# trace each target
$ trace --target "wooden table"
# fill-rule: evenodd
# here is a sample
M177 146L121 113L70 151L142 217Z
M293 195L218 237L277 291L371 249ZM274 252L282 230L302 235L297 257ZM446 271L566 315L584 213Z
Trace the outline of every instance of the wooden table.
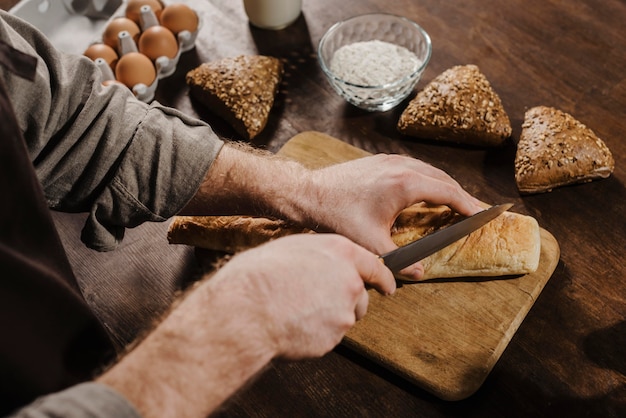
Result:
M366 1L304 0L304 13L296 23L283 31L271 32L250 28L239 0L191 0L187 3L198 9L204 23L196 49L183 55L175 75L159 84L157 100L209 121L220 136L237 139L234 131L189 100L184 82L184 73L204 61L241 54L263 53L285 58L287 73L267 129L253 141L254 145L276 151L289 139L301 131L317 130L372 152L406 153L445 169L473 194L487 202L513 201L518 211L534 216L560 242L562 258L550 281L480 390L465 401L443 402L341 346L321 359L290 363L277 362L230 401L216 417L278 416L397 417L483 416L626 416L626 270L623 259L626 246L626 143L623 138L626 127L626 3L619 0L574 0L570 1L516 0L414 1L408 0ZM513 140L503 149L477 149L428 143L399 136L394 127L402 107L385 113L366 113L346 104L329 86L316 62L316 45L326 29L339 20L367 12L388 12L412 18L430 33L434 45L432 59L418 88L452 65L473 63L480 67L502 99L513 124ZM56 219L87 295L122 344L131 339L194 271L191 250L159 243L150 247L152 254L147 264L141 256L150 237L165 232L167 225L149 225L129 232L129 240L118 253L94 255L80 246L75 236L82 218L63 214ZM616 162L615 174L609 179L521 198L514 183L513 160L525 110L536 105L550 105L570 113L598 133L612 151ZM116 277L113 282L100 279L108 274L106 267L121 260L135 266L128 277ZM131 300L122 286L133 286L136 296ZM160 267L169 256L175 266ZM2 0L0 4L5 9L15 2ZM158 298L152 297L154 287L163 292ZM103 298L105 290L114 294Z

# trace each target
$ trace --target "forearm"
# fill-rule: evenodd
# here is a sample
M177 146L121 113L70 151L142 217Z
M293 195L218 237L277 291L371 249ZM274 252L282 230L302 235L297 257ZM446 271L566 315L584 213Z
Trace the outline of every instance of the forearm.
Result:
M312 191L311 182L311 171L295 161L285 159L270 153L231 143L223 147L207 174L198 192L185 208L179 213L183 215L242 215L279 217L308 225L309 221L305 214L310 211L303 205L310 206L316 200L311 198Z
M386 295L395 291L395 281L392 274L374 255L345 238L331 234L303 234L280 239L236 255L212 277L198 284L150 335L116 365L99 378L99 382L110 386L129 400L146 417L203 417L208 415L267 365L273 358L298 359L322 356L337 345L354 322L365 314L368 302L368 294L364 282Z
M479 201L470 195L446 173L421 161L405 156L380 154L322 168L311 170L297 163L274 156L260 156L247 151L227 146L219 154L196 195L181 214L196 215L234 215L272 216L290 220L313 230L340 233L377 254L382 254L397 248L390 235L393 223L401 211L418 202L448 205L463 215L471 215L482 209ZM417 265L412 274L418 279L422 271Z
M262 311L255 312L254 304L250 302L249 290L237 280L227 283L217 277L204 282L181 303L144 341L101 377L99 381L110 386L122 394L146 417L206 417L252 377L265 367L274 355L272 347L259 324L263 317Z

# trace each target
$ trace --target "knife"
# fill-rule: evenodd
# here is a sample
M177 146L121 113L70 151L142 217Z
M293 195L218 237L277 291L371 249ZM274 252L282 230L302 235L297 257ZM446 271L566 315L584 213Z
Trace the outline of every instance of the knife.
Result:
M393 272L396 273L405 268L442 249L483 226L513 206L513 204L508 203L495 206L477 213L463 220L445 228L421 238L406 245L380 256L381 261Z

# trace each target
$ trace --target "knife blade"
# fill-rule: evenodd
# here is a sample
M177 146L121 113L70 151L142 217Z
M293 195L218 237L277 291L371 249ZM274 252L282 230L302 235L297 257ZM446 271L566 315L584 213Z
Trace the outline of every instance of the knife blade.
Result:
M382 261L392 272L396 273L405 268L442 249L483 226L513 206L513 204L508 203L495 206L477 213L463 220L445 228L421 238L406 245L382 255L379 257Z

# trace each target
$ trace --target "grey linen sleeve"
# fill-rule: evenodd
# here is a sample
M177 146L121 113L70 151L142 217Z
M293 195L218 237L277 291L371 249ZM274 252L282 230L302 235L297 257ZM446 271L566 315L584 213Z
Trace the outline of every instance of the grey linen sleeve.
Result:
M112 389L105 385L97 383L84 383L54 394L41 397L29 405L15 412L10 418L50 418L54 417L75 418L141 418L138 412L127 400Z
M7 72L0 74L5 80L36 171L50 208L61 211L90 213L81 237L89 247L104 251L113 249L123 238L125 228L132 227L148 221L163 221L176 214L194 195L223 144L207 124L156 103L148 105L137 100L130 91L122 86L102 87L100 70L86 57L61 53L53 48L37 30L15 17L0 11L0 37L18 50L37 57L38 62L35 81L24 80Z

